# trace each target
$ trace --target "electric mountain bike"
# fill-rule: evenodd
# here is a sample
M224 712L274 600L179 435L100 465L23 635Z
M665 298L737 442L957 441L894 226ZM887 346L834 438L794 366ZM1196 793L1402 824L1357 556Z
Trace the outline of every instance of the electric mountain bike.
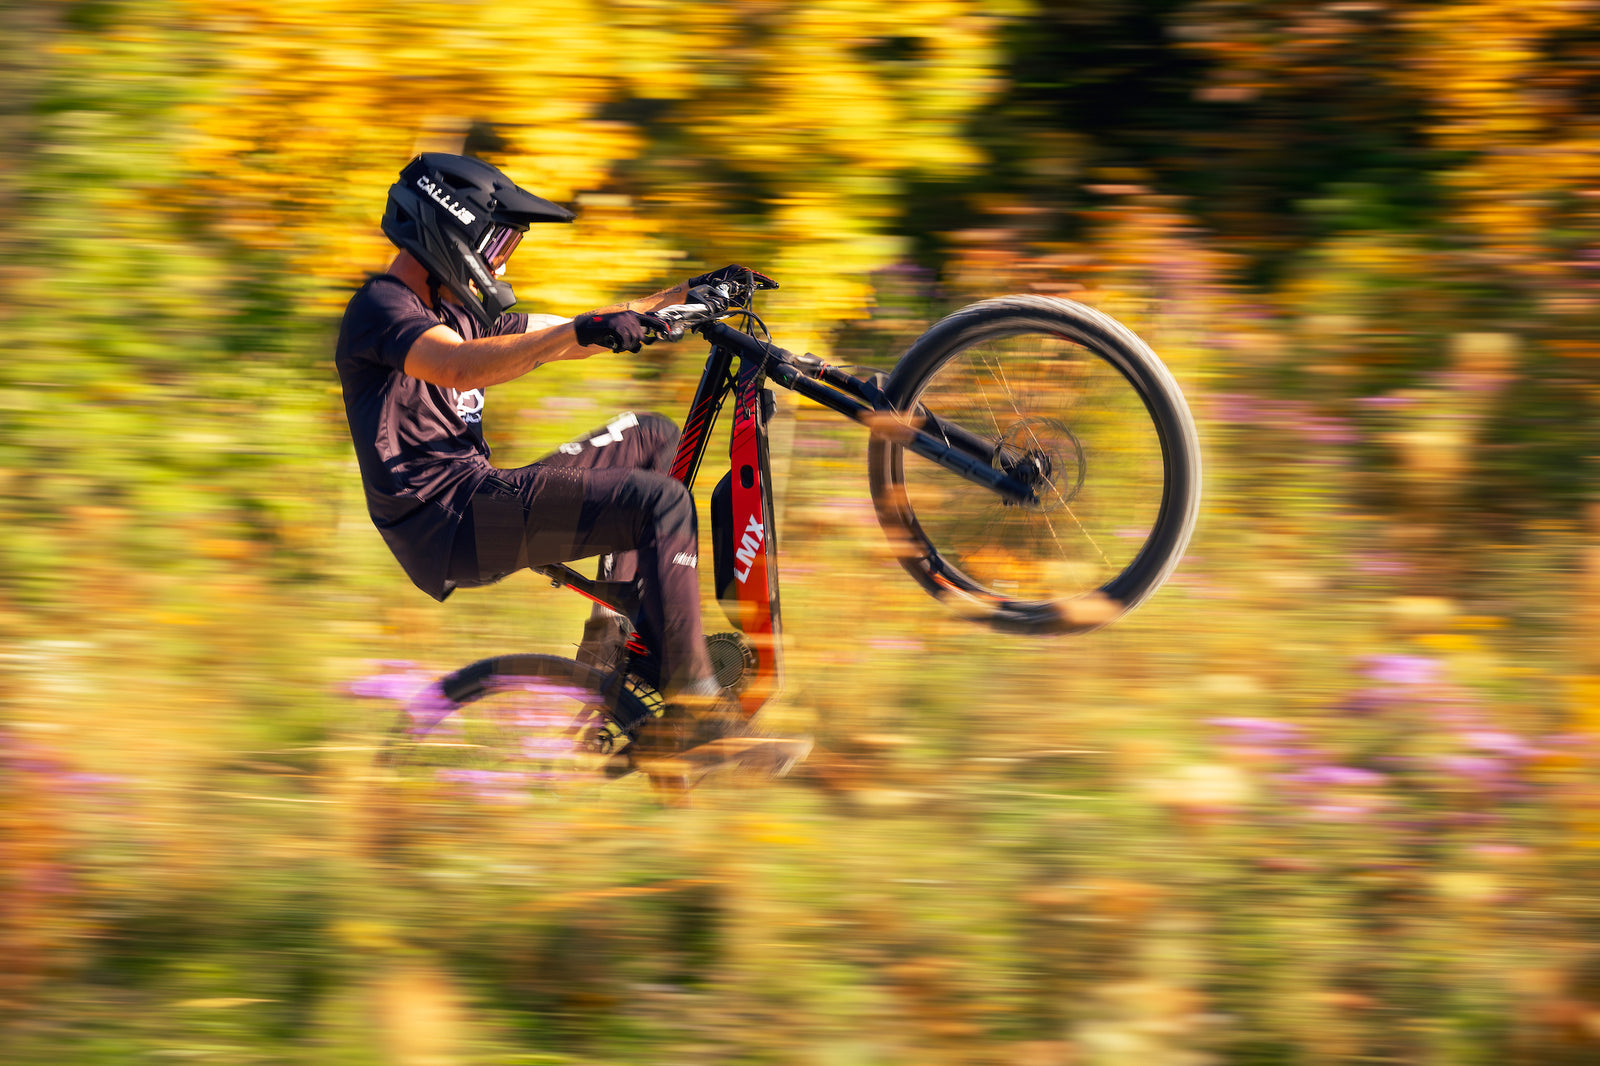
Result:
M707 638L718 681L743 716L753 715L778 693L783 679L779 574L767 427L776 407L772 387L788 389L869 429L868 486L880 524L908 574L932 595L972 620L1004 631L1048 635L1086 632L1111 622L1147 599L1176 568L1196 522L1201 464L1193 420L1175 379L1145 342L1108 315L1076 302L1035 295L1006 296L974 303L939 320L910 346L890 372L864 375L777 347L749 305L756 280L743 286L691 292L691 302L658 311L674 339L695 332L711 344L670 474L694 491L718 416L732 406L728 468L710 495L716 592L734 628ZM393 771L491 794L636 771L627 738L642 721L661 713L664 701L649 682L653 652L625 625L626 643L610 661L584 663L554 655L522 653L484 659L442 677L408 702L382 760ZM636 615L636 586L589 578L559 563L535 570L626 620Z

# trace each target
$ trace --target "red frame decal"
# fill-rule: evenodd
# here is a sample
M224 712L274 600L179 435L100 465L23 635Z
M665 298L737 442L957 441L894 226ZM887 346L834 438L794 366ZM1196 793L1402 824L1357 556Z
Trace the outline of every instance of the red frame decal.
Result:
M769 506L765 446L766 432L761 409L761 375L742 367L737 386L730 444L732 479L732 535L734 550L734 589L738 607L736 620L755 648L757 662L756 675L741 695L742 710L749 716L777 693L781 683L780 643L781 635L776 601L778 588L774 553L769 550L773 535Z
M692 410L681 436L679 445L670 474L675 479L688 485L702 439L710 424L709 416L716 410L712 399L708 397Z

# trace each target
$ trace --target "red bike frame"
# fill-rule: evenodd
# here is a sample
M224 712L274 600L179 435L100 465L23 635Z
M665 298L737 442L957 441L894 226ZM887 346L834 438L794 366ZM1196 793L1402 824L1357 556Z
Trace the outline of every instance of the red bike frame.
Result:
M781 622L767 427L774 407L771 391L764 388L768 358L783 359L790 354L769 346L759 352L713 344L685 422L670 475L692 490L719 416L730 395L734 398L729 454L732 512L729 530L734 558L733 578L722 604L736 627L747 637L755 651L756 666L740 695L741 711L750 716L779 692L782 680ZM564 585L598 603L631 617L637 607L632 584L589 580L562 563L536 568L558 585ZM626 647L633 655L649 655L650 651L635 634ZM733 337L755 344L748 336L730 330ZM737 376L733 370L736 355L740 358Z
M740 694L741 710L750 716L778 693L782 680L781 621L767 426L776 406L767 381L792 390L880 432L889 432L907 449L1019 503L1034 499L1034 490L994 467L996 444L919 410L913 418L891 412L877 381L858 378L809 355L798 356L716 321L697 328L713 344L685 421L671 475L692 491L713 429L729 396L735 399L729 452L732 508L729 535L733 554L732 580L722 602L730 618L755 648L756 668ZM630 618L638 611L634 584L591 580L562 563L534 568L552 580ZM651 654L635 635L627 647L634 656Z
M732 581L722 602L733 623L751 641L757 660L754 674L740 694L742 711L751 715L780 690L782 679L781 619L775 544L776 537L768 443L768 425L774 406L761 361L741 358L737 376L730 378L732 354L726 347L714 345L682 435L672 471L691 491L720 409L730 394L734 401L729 449L729 470L731 477L731 521L727 530L713 530L713 536L724 536L733 550Z

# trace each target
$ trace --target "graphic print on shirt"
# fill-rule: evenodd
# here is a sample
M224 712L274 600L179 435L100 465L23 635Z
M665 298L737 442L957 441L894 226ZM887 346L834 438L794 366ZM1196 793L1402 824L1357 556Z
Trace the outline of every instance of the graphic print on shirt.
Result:
M485 397L482 389L474 389L456 393L456 414L466 423L481 423L481 414L485 401Z

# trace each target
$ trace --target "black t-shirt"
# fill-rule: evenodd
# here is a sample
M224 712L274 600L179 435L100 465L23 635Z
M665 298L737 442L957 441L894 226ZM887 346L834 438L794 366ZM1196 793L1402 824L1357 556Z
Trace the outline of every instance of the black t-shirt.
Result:
M445 577L456 531L471 495L492 470L481 424L485 389L459 391L427 383L404 373L405 356L414 342L434 325L447 324L465 339L526 332L527 314L504 313L486 330L463 309L442 298L435 313L400 279L386 274L373 276L354 294L346 309L336 350L336 363L371 520L417 587L442 601L454 587Z

